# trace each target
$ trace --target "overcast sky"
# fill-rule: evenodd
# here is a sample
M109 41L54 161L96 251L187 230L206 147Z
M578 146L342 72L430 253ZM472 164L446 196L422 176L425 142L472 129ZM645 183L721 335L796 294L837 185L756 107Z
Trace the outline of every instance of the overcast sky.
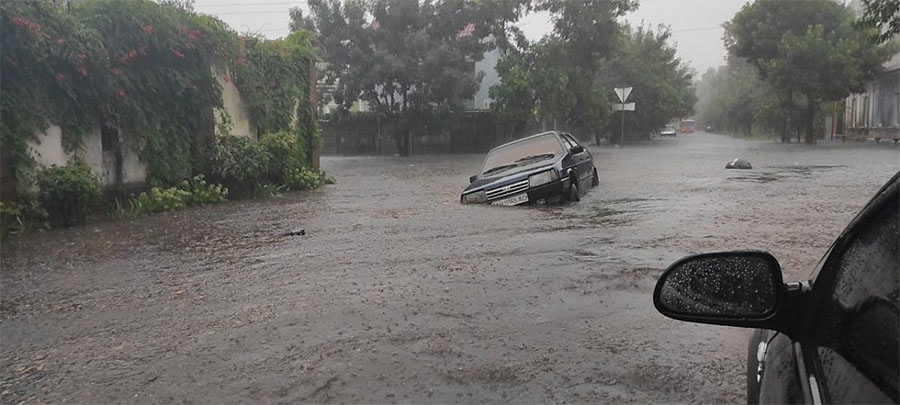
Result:
M722 41L722 23L728 21L749 0L641 0L639 9L625 17L634 26L644 24L655 28L660 23L670 26L673 32L673 40L676 44L680 57L701 74L709 67L714 67L724 64L725 52ZM199 12L215 15L240 32L248 32L258 33L271 38L281 37L288 33L288 8L299 5L305 8L305 0L259 0L255 3L241 0L196 0L195 9ZM536 40L551 31L552 27L547 13L536 13L524 17L518 23L529 39Z

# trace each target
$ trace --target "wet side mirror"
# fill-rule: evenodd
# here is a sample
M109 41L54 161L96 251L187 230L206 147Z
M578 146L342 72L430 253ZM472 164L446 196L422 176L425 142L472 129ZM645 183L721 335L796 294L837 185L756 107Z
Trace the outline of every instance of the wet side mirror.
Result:
M658 280L653 297L655 307L661 314L674 319L703 323L782 330L776 317L783 303L786 290L782 280L781 268L776 259L769 253L753 251L736 251L696 255L684 258L671 265Z
M581 153L585 151L585 150L584 146L580 145L575 145L577 146L573 146L570 150L570 153L574 155L575 154Z
M474 176L470 176L469 179L470 184L474 182L476 179L477 181L478 175L472 175Z

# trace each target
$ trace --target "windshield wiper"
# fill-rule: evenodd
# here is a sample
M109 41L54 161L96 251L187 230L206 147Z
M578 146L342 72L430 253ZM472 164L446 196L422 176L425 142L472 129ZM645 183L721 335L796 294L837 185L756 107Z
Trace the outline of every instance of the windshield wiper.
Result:
M487 175L487 174L501 171L516 167L519 165L513 164L507 164L505 165L497 166L487 170L482 173L483 175Z
M539 154L526 156L515 161L518 162L522 162L532 160L536 160L538 159L543 160L551 158L555 156L555 154L551 153L547 153L543 154Z

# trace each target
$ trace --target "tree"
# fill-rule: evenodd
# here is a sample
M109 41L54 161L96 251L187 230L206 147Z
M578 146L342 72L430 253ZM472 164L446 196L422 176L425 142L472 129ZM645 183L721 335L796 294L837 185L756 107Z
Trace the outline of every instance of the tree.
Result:
M593 133L595 139L600 140L600 131L610 114L609 96L611 89L606 77L608 59L620 45L623 33L623 26L618 19L638 6L635 0L536 0L535 9L549 11L554 25L553 36L539 48L546 55L560 54L547 62L555 66L547 72L548 84L551 88L559 84L564 84L563 94L554 94L552 103L540 103L547 106L544 111L553 111L554 118L560 118L576 128ZM559 68L565 71L565 80L561 81L557 74ZM559 51L546 47L559 46ZM541 95L547 99L551 96Z
M807 126L807 142L814 142L812 121L819 102L846 96L850 90L860 88L862 79L870 77L879 67L871 62L887 57L885 51L875 51L876 44L865 36L872 36L872 31L854 29L852 15L846 7L831 0L811 0L807 1L759 1L744 6L730 22L726 24L725 44L731 54L745 59L758 69L760 77L778 91L782 108L789 112L794 111L795 93L800 92L806 99L804 120ZM786 114L782 126L782 141L787 141L787 123L791 116ZM809 59L834 57L838 59ZM795 82L791 77L804 79Z
M495 68L501 80L489 89L489 96L493 101L492 108L500 119L508 123L510 133L506 135L511 138L523 130L528 121L535 118L536 94L532 87L532 67L528 60L530 55L516 49L512 49L499 59Z
M621 48L611 63L611 85L620 83L635 85L628 101L637 103L637 109L628 115L629 128L632 132L641 134L658 129L674 118L691 115L696 101L695 89L693 87L694 72L678 58L674 47L669 44L670 32L667 27L661 26L655 31L642 26L634 29L625 27ZM615 96L607 95L611 99Z
M864 12L859 21L864 27L875 28L879 43L883 43L888 41L893 37L900 33L900 3L896 0L863 0L864 6Z
M484 52L497 45L491 34L503 32L508 19L516 18L523 3L497 1L471 2L460 0L427 1L389 0L362 1L312 0L310 5L327 66L326 77L336 85L334 100L348 110L358 99L366 102L391 122L398 123L394 138L401 155L411 154L412 137L416 131L430 122L433 113L461 109L477 90L482 76L474 74L473 63L483 58Z
M821 102L841 99L854 92L860 92L864 90L865 83L873 79L888 55L886 47L876 47L869 34L855 29L848 14L845 24L837 30L827 31L823 25L810 26L804 34L786 33L779 46L780 56L771 60L768 65L770 81L777 86L790 85L806 98L804 119L805 125L805 143L815 143L815 118Z
M753 130L755 124L768 128L779 125L783 117L777 114L783 110L780 102L760 79L756 68L741 58L730 56L726 66L720 67L716 70L710 69L703 74L697 86L697 101L698 120L701 125L710 125L721 130L734 131L749 135ZM771 124L774 118L778 124Z

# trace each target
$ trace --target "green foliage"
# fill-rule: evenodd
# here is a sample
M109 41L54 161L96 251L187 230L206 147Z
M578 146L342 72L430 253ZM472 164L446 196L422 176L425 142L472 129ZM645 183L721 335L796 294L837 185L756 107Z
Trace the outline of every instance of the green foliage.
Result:
M327 65L326 80L335 84L334 101L348 110L358 99L366 100L372 108L389 119L395 117L402 124L395 134L398 150L404 155L410 153L409 139L411 134L420 130L428 121L423 118L433 110L458 110L476 93L481 78L472 74L472 63L481 59L485 51L495 46L487 39L489 34L499 31L522 10L522 2L483 1L479 2L462 1L424 2L404 0L379 0L368 2L353 0L311 0L310 5L312 23L319 32L318 40Z
M642 26L634 29L627 28L617 57L610 63L612 83L632 84L634 88L627 101L636 103L637 108L626 115L627 127L630 132L643 135L657 130L676 118L686 117L692 115L696 97L693 82L694 76L692 70L678 58L675 48L669 44L671 34L667 27L661 26L655 31ZM620 132L618 119L613 119L608 132L615 133ZM612 102L619 102L608 90L605 94Z
M575 130L599 136L602 129L618 134L618 119L611 114L611 103L618 103L611 88L629 85L635 88L630 100L638 103L637 111L628 114L629 130L635 132L644 132L656 129L672 119L690 114L695 100L692 85L693 75L689 68L677 58L674 47L669 44L670 32L664 26L655 31L641 27L634 29L621 25L617 19L637 5L632 1L591 1L545 0L536 2L536 8L550 12L554 22L554 32L534 43L521 43L515 48L509 49L496 66L501 82L491 88L490 94L496 101L494 108L501 118L513 122L513 131L525 127L524 123L533 118L550 121L558 120Z
M862 26L876 29L872 32L877 35L877 40L882 43L890 40L900 33L900 2L893 0L863 0L865 10L859 22Z
M117 130L125 138L123 144L132 147L147 166L150 183L173 183L196 172L200 163L200 146L196 135L207 128L206 116L210 110L222 107L221 89L211 68L228 66L235 57L237 49L236 35L223 23L215 18L195 13L170 4L160 4L145 0L133 1L100 0L76 3L73 12L84 26L99 34L103 39L109 65L105 73L107 85L106 104L100 118L102 123Z
M186 200L191 193L175 187L167 188L152 187L149 192L142 193L137 197L129 201L129 213L133 216L184 209L187 205Z
M45 130L52 122L63 128L63 145L69 151L74 150L90 130L92 119L100 113L108 95L105 74L109 70L104 44L97 33L83 26L70 14L46 1L0 1L0 65L0 94L0 143L18 180L23 183L33 164L26 142L36 140L36 134Z
M314 56L311 40L311 34L307 31L296 31L283 39L271 40L255 37L242 37L241 42L245 55L240 63L234 63L234 81L241 93L242 100L248 108L251 123L263 133L272 133L291 129L295 120L295 110L298 100L305 98L308 87L307 83L309 62Z
M35 194L30 192L20 192L18 198L18 202L0 202L0 238L4 238L11 235L22 235L38 229L45 229L49 227L48 219L49 215L43 207Z
M303 168L294 167L292 168L286 168L284 173L285 185L289 190L308 190L320 187L326 184L326 177L320 172L314 170Z
M211 111L222 111L222 88L215 72L220 72L222 81L232 80L230 69L250 111L251 121L264 133L292 130L301 132L301 145L312 147L318 143L318 129L306 105L308 69L314 56L310 32L296 32L284 39L272 41L256 38L240 38L222 22L174 2L99 0L73 3L70 11L45 0L0 2L0 75L4 80L0 81L0 140L16 174L22 181L32 163L26 144L53 123L61 126L66 150L73 153L94 126L110 128L118 135L117 147L131 148L146 165L150 184L172 184L202 171L206 150L213 144L213 130L209 115ZM223 114L222 125L214 129L228 134L230 118Z
M38 188L38 197L43 207L48 213L54 225L68 227L83 223L89 211L99 200L101 196L101 188L100 181L93 175L88 167L82 164L71 164L62 167L54 166L40 170L35 176L35 182Z
M268 198L279 197L286 191L286 187L284 185L267 183L257 184L254 194L259 197Z
M228 190L222 186L207 183L203 175L198 175L188 180L182 181L179 186L166 188L154 187L149 190L128 201L128 210L120 210L119 215L132 217L154 213L180 210L186 207L221 203L226 201Z
M267 165L264 176L266 180L275 184L280 184L284 182L284 173L286 169L293 168L299 168L305 166L305 154L298 138L298 134L283 131L273 134L269 134L262 137L259 142L267 156Z
M857 24L852 13L844 5L828 0L790 2L761 1L745 5L726 26L725 45L733 56L744 58L758 70L760 76L770 89L777 89L779 103L785 114L780 114L785 123L793 118L804 123L807 143L814 143L816 138L815 118L822 102L836 100L863 89L865 82L873 78L889 55L888 46L878 46L876 29ZM762 117L775 118L774 112L777 108L770 103L763 103ZM803 101L803 105L797 106L794 101Z
M221 136L217 138L207 166L207 177L213 181L227 187L235 196L244 197L252 195L256 184L267 173L269 166L269 156L261 144L245 137L233 136Z
M709 125L720 131L740 132L746 135L751 134L758 121L764 129L773 129L780 125L778 118L783 109L775 93L760 79L756 68L740 58L730 57L727 66L720 67L716 70L710 69L702 76L697 88L698 125L702 127Z
M221 185L207 183L204 175L197 175L190 179L182 181L179 185L179 188L188 192L184 200L187 206L193 206L206 205L220 203L227 201L228 189Z

